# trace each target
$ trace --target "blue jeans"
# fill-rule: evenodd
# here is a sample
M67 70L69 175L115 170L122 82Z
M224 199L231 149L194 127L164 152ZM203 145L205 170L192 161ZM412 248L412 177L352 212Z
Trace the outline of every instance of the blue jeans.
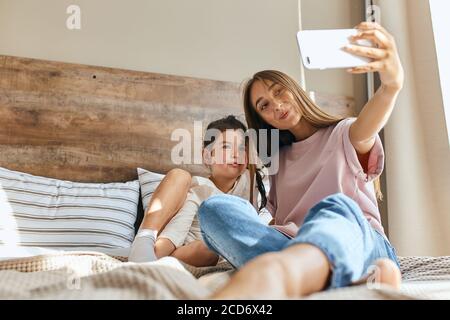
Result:
M332 267L332 273L329 288L335 288L347 286L363 277L373 262L380 258L389 258L399 265L394 249L386 237L370 226L356 202L342 194L337 194L327 197L311 208L297 234L295 238L290 238L272 227L264 224L251 204L240 197L224 194L213 196L203 202L199 209L199 218L202 235L205 242L209 248L230 262L234 267L239 268L252 259L265 253L280 251L290 246L301 243L313 245L321 250L327 257Z

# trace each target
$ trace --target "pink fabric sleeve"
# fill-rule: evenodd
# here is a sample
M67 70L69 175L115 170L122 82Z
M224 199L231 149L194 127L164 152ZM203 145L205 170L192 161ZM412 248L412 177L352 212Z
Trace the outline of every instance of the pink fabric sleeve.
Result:
M270 213L272 216L273 217L275 216L277 205L276 196L276 192L275 179L273 175L269 176L270 189L268 194L266 208Z
M379 177L383 170L384 166L384 152L381 140L377 134L375 144L369 152L368 165L368 169L365 173L358 158L357 153L350 140L349 135L349 130L352 123L357 119L353 118L343 121L340 123L343 142L344 151L347 163L354 174L359 178L367 182L372 181L378 177Z

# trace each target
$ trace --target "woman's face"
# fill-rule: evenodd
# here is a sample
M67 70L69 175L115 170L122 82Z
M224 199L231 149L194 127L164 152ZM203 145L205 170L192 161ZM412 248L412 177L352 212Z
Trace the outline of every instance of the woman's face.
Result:
M259 80L256 80L251 87L250 97L252 105L263 120L275 128L282 130L289 130L299 123L301 115L294 106L296 103L293 94L288 90L279 84L266 80L263 82Z
M237 178L245 171L248 162L244 134L237 130L227 130L221 133L216 139L210 152L209 159L204 162L210 165L212 176L232 179ZM204 152L208 152L206 148Z

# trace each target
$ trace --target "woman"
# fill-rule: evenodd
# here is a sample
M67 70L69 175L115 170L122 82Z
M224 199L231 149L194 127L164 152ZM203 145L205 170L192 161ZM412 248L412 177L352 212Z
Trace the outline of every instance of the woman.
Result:
M327 114L316 106L294 80L278 71L264 71L256 74L244 87L244 106L249 129L280 129L279 171L271 178L271 186L267 207L274 218L272 226L263 225L257 217L253 207L241 199L228 195L213 196L203 203L199 211L199 216L203 237L209 248L239 268L250 261L216 297L220 298L285 297L306 295L323 289L347 286L362 280L374 266L379 281L398 287L401 281L395 252L384 234L381 224L373 182L380 174L383 168L384 153L378 134L387 122L403 84L403 71L393 37L379 24L364 22L357 26L359 32L354 41L362 39L371 40L378 48L370 48L354 45L345 48L347 52L374 59L368 65L347 70L352 73L380 72L381 86L375 95L364 107L357 119L338 119Z

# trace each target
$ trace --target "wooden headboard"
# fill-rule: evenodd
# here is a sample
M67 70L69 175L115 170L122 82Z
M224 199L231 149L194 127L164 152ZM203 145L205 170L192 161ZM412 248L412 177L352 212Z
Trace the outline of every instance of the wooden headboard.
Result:
M238 83L226 82L152 73L14 57L0 55L0 166L37 175L82 182L104 182L133 180L137 177L136 168L141 167L158 172L165 172L177 166L170 161L172 147L179 142L170 140L172 131L177 128L185 128L192 132L194 121L208 122L228 114L243 115ZM355 106L352 98L316 95L316 102L330 113L348 116L354 115ZM185 168L194 174L205 174L205 169L200 165L186 165Z

